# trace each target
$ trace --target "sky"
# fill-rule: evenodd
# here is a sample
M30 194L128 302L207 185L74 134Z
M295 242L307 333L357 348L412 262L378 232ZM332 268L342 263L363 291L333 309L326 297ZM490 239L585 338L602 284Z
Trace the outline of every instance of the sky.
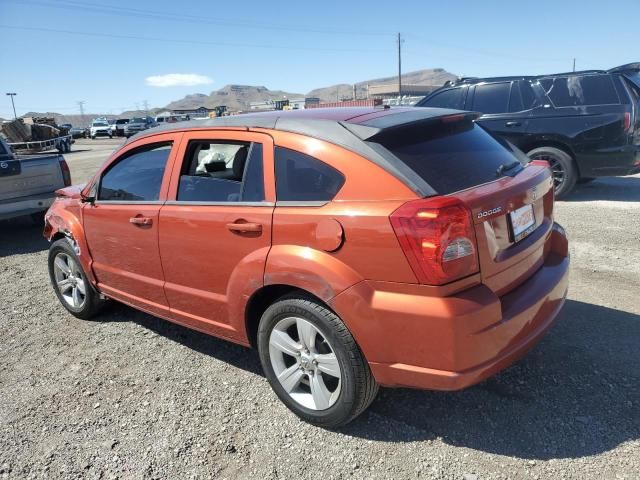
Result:
M486 76L540 74L571 70L574 56L577 69L607 68L640 60L637 20L640 16L640 0L617 0L613 9L610 2L560 0L512 1L414 1L392 2L309 1L127 0L0 0L0 117L13 117L9 92L14 92L18 116L29 111L48 111L69 114L79 113L78 101L83 101L85 113L117 113L130 109L163 106L190 93L209 93L228 84L264 85L269 88L301 93L338 83L350 83L397 74L397 32L402 34L402 64L404 73L425 68L442 68L462 76Z

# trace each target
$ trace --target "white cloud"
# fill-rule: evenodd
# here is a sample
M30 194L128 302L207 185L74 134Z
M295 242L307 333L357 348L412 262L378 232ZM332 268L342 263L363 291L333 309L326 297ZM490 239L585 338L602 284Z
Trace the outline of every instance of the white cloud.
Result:
M170 73L170 74L150 76L145 79L147 85L155 87L193 86L200 85L205 85L213 83L213 80L209 77L203 75L193 74Z

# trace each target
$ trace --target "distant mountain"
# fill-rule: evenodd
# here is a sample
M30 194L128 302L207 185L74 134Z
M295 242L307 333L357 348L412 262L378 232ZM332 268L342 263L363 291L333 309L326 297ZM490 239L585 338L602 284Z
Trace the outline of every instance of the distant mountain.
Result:
M237 85L233 84L213 91L209 95L201 93L190 94L181 99L169 103L166 107L150 109L147 114L154 116L161 111L175 109L193 109L203 106L211 108L225 104L230 111L246 111L250 109L250 103L287 98L319 97L322 102L333 102L344 99L351 99L353 95L353 84L339 84L315 89L305 94L288 92L280 90L271 90L264 86ZM113 118L131 118L135 116L145 116L147 112L139 110L123 112L119 115L95 114L88 113L83 116L77 115L65 115L54 112L30 112L23 116L47 116L54 117L58 124L70 123L76 126L89 126L91 120L98 117ZM409 72L402 75L403 84L430 85L443 85L446 81L457 79L455 75L441 68L436 68ZM362 81L355 83L357 98L367 98L367 85L393 85L397 83L397 76L393 76Z
M227 85L221 89L212 91L209 95L198 93L188 95L182 99L174 101L167 105L165 109L190 109L202 106L209 108L222 105L226 105L229 110L249 110L250 103L271 100L277 100L285 98L319 97L322 102L333 102L347 98L351 99L353 95L353 84L339 84L312 90L306 94L294 93L277 90L270 90L264 86L236 85ZM432 85L443 85L447 80L456 80L456 75L439 68L407 72L401 76L404 84ZM367 94L367 85L374 85L393 84L397 83L397 76L362 81L356 83L356 93L359 98L365 98Z
M402 75L402 81L404 84L427 85L433 85L442 86L446 81L455 80L457 76L441 68L425 69L406 73ZM340 84L332 86L315 89L306 94L307 97L319 97L322 102L333 102L342 100L344 98L353 98L353 84ZM367 94L367 85L393 85L397 84L398 76L392 76L363 81L356 83L356 95L360 98L365 98Z
M182 99L172 102L165 108L169 110L176 109L185 109L196 108L202 106L209 108L222 105L226 105L229 110L248 110L251 102L257 102L287 98L303 97L303 94L287 92L279 90L270 90L263 86L237 85L227 85L222 88L211 92L208 96L200 93L188 95Z

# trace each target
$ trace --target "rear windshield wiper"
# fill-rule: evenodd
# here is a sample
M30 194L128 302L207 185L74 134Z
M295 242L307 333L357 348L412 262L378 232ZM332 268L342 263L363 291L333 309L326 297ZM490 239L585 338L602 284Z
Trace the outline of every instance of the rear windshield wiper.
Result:
M513 169L518 166L521 166L521 164L518 160L508 164L503 164L498 167L496 171L496 177L500 177L508 171Z

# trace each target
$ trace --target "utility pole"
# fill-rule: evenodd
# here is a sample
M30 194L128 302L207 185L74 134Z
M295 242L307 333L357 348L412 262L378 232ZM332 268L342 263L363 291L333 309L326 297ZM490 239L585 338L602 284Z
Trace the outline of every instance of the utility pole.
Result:
M402 81L401 77L402 73L401 62L401 45L403 40L401 38L401 34L399 31L397 36L398 52L398 98L400 99L402 96Z
M356 84L353 84L353 99L354 101L357 100L356 95Z
M148 101L146 100L143 101L143 106L146 114L148 115L149 113L149 108Z
M576 70L576 59L574 56L573 61L573 72L577 71Z
M14 115L14 119L17 119L17 116L14 101L14 96L18 95L16 94L18 93L6 93L6 95L11 97L11 99Z
M76 102L79 108L81 117L81 120L83 127L86 125L86 121L84 111L84 107L85 101L78 101Z

